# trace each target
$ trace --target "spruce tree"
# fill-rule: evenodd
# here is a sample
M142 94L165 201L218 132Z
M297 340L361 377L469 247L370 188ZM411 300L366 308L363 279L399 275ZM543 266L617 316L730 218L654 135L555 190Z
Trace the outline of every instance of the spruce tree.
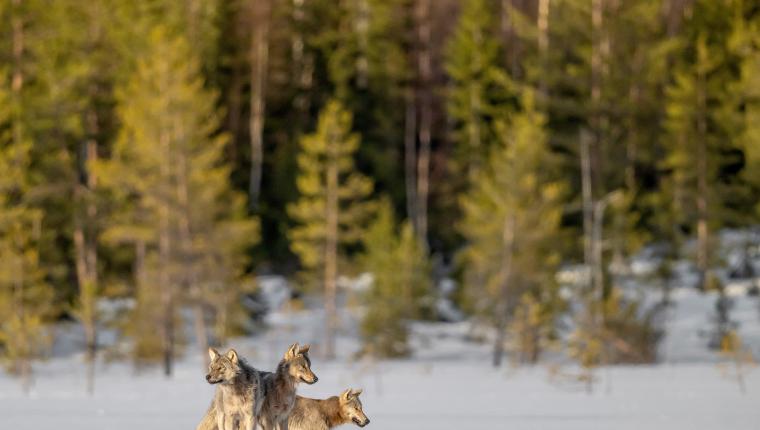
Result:
M461 259L464 267L466 292L475 313L495 327L494 364L500 365L509 323L514 309L526 305L543 307L554 316L540 319L536 324L552 326L556 315L557 291L553 272L559 262L558 245L564 186L550 175L552 159L548 146L544 116L535 110L532 92L527 90L522 98L524 110L510 117L508 122L500 122L497 128L502 139L491 151L488 160L482 171L473 177L470 188L461 201L464 217L459 228L467 243ZM530 342L522 345L531 351L526 356L530 362L538 359L540 344L545 340L532 335ZM549 332L536 326L524 328L538 334ZM526 293L532 300L519 300ZM535 312L524 308L522 312Z
M395 357L404 356L410 353L408 342L409 328L409 321L422 315L430 305L431 283L430 265L424 248L419 242L409 221L405 221L399 226L395 221L392 207L389 200L385 199L381 201L376 218L367 231L364 241L365 252L361 260L361 267L373 275L372 285L364 298L366 312L361 323L361 332L363 343L363 353L378 357Z
M730 208L736 206L736 196L742 195L721 172L736 162L738 135L741 129L736 109L736 93L732 90L739 78L735 70L739 67L737 61L728 44L740 2L723 2L697 1L694 6L693 17L687 22L679 47L687 54L680 58L675 69L673 82L666 90L666 133L664 140L666 155L660 167L668 171L665 182L670 191L674 222L687 232L696 235L697 241L694 258L699 275L698 288L703 289L721 288L712 270L719 261L712 251L714 247L714 231L733 218Z
M447 47L445 59L445 69L451 81L447 94L447 111L454 122L455 138L458 147L459 173L470 174L480 166L490 151L489 146L495 139L494 119L503 115L500 111L510 107L510 95L514 90L507 74L499 67L502 62L500 58L500 46L496 37L492 7L493 3L486 0L467 0L463 5L462 11L451 39Z
M99 162L100 186L109 193L113 209L102 239L110 243L134 246L136 296L137 303L127 328L134 340L134 357L137 363L148 363L162 359L166 375L170 375L183 330L179 312L182 306L190 304L202 310L195 315L198 340L201 345L206 343L204 308L214 304L217 318L222 318L239 303L238 279L247 263L243 256L246 248L256 241L257 222L245 217L244 197L229 188L229 170L222 158L226 137L217 133L219 117L214 108L216 94L204 89L199 63L183 35L176 35L164 26L155 26L148 35L150 49L137 63L132 75L118 93L118 112L121 128L110 159ZM214 292L222 292L224 300L213 297ZM216 335L223 338L224 330Z
M53 290L45 280L46 272L40 261L41 226L43 214L32 197L37 188L32 179L31 159L30 155L32 144L21 120L24 107L22 99L22 87L18 80L9 85L8 74L3 71L0 75L0 173L0 229L0 312L3 316L0 326L0 348L2 360L10 372L21 377L25 391L30 388L32 373L32 361L41 356L49 339L47 325L55 310Z
M288 213L297 224L290 232L291 248L299 258L309 280L324 287L325 329L325 355L329 358L334 357L334 334L337 324L336 295L339 257L345 245L357 244L361 239L364 225L371 212L372 205L366 201L373 188L372 181L355 170L353 157L359 146L360 136L351 132L352 115L337 100L327 102L320 115L316 131L303 137L300 143L301 151L298 155L298 168L297 186L300 193L299 200L288 206Z

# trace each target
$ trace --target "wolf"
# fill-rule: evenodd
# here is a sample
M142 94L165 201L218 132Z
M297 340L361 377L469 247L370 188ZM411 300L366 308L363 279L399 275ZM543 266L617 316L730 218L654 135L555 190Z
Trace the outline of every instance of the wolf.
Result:
M296 402L288 420L289 430L327 430L353 421L359 427L365 427L370 421L364 412L359 396L363 391L348 389L338 396L333 396L327 399L321 400L296 396Z
M215 396L206 414L196 430L231 430L235 429L254 430L256 426L256 418L254 414L257 388L260 384L261 372L249 365L244 359L240 358L235 350L231 349L222 355L213 348L209 348L210 362L206 379L209 384L218 384Z
M311 385L317 382L318 378L311 369L311 362L308 354L309 344L301 347L296 343L290 346L279 363L275 372L262 372L256 395L256 403L254 413L256 420L264 430L288 430L288 418L296 402L296 387L298 383L303 382Z

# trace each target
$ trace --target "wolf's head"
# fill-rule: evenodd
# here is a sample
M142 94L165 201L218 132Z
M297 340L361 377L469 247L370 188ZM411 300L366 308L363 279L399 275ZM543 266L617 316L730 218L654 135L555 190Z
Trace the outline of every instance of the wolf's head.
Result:
M209 364L208 371L206 378L207 382L211 384L226 384L231 383L240 372L239 357L234 349L230 349L226 354L222 355L216 350L213 348L209 348L209 355L211 360Z
M343 416L352 421L360 427L366 426L370 421L363 411L361 401L359 400L359 396L362 392L362 390L358 390L346 389L339 397L339 402L342 416Z
M285 369L289 376L296 381L312 384L316 383L318 379L311 369L311 362L308 355L309 345L302 346L301 348L297 343L292 345L286 352L284 356L281 364L285 366Z

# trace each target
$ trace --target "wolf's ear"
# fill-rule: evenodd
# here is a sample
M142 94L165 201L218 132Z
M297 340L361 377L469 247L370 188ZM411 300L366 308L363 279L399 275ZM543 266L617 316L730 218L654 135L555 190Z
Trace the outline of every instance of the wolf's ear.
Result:
M301 346L298 351L300 353L298 354L303 354L303 355L307 354L310 348L310 345L306 344L308 345Z
M284 356L285 359L291 359L296 357L298 353L299 347L298 343L293 343L286 352Z
M361 389L357 389L359 390L351 390L351 393L352 397L357 397L364 391Z
M340 396L340 399L345 402L349 400L352 396L351 395L352 390L349 388L342 392Z
M238 356L237 352L233 349L230 349L226 354L226 356L231 362L236 363L238 362Z
M210 347L208 350L209 356L212 361L219 357L220 354L219 353L216 349Z

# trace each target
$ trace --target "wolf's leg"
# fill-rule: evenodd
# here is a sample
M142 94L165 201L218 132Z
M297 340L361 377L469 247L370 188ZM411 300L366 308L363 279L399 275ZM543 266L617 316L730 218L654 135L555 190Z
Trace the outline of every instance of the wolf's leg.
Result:
M217 430L235 430L235 421L233 416L226 416L225 414L224 418L224 422L223 423L224 427L221 427Z
M241 424L240 426L242 430L254 430L255 428L255 419L253 415L243 414L241 418Z
M224 414L218 411L217 410L216 418L217 426L217 430L225 430L225 418Z
M273 428L272 422L268 417L264 416L265 417L259 417L259 424L262 430L277 430Z
M280 421L279 422L278 429L281 430L288 430L288 419L286 416L286 418Z

